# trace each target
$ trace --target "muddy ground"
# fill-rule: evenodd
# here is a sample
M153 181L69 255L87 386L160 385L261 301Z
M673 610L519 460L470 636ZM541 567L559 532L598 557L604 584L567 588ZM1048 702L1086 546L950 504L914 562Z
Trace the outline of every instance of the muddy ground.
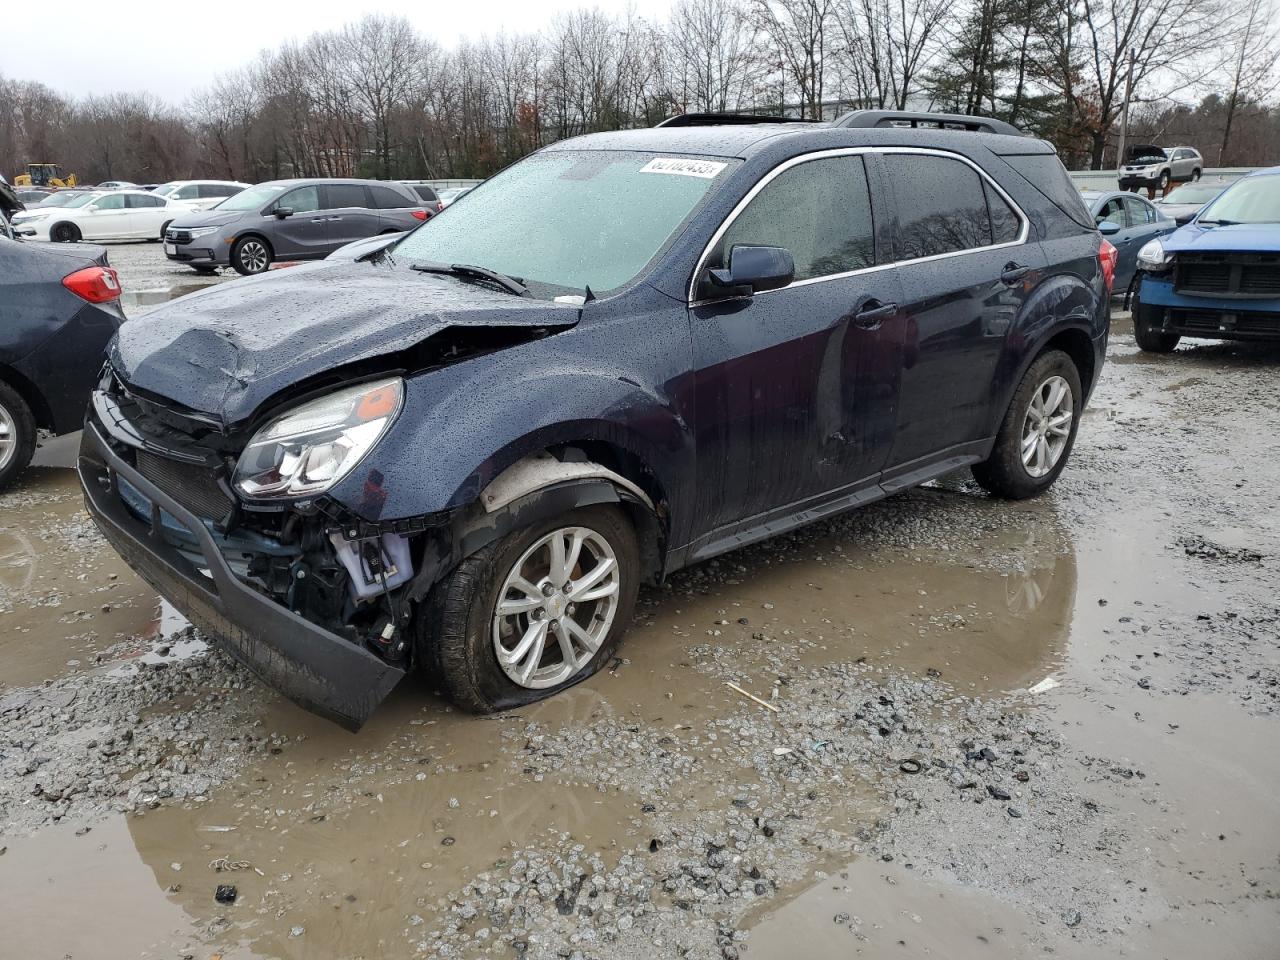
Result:
M419 680L407 682L354 737L283 702L191 633L107 548L83 513L70 470L74 438L46 444L38 467L0 504L0 955L31 958L720 957L1058 957L1273 958L1280 956L1280 749L1280 349L1190 341L1166 358L1139 353L1120 314L1103 380L1084 419L1070 466L1048 496L1020 505L990 500L963 475L683 572L662 588L643 591L638 618L613 668L553 701L489 719L460 715ZM113 247L135 314L194 278L166 265L154 244ZM729 682L767 701L776 713L735 692ZM214 899L219 885L236 887L233 903Z

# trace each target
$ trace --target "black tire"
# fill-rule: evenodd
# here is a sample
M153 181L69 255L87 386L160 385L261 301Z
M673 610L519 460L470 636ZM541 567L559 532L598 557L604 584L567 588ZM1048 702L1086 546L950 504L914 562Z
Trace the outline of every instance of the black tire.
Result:
M420 666L460 708L483 714L520 706L552 696L594 674L611 659L632 619L640 575L639 547L633 525L620 509L605 504L578 509L515 531L466 558L449 576L437 585L414 621L415 644ZM558 527L583 526L603 537L616 555L619 582L618 605L602 644L580 670L557 685L538 689L521 686L508 677L499 663L493 642L492 623L499 593L507 577L526 550Z
M1202 175L1202 169L1197 168L1193 170L1191 178L1192 182L1196 182L1200 180Z
M1160 308L1137 303L1134 308L1133 315L1134 336L1139 348L1146 352L1161 353L1171 353L1180 343L1180 334L1165 334L1160 328Z
M172 221L168 221L163 223L160 229L159 233L158 240L163 241L168 228L171 225Z
M79 242L82 238L81 232L75 224L67 223L59 223L52 227L50 233L50 239L54 242Z
M993 449L987 460L972 467L973 476L982 487L994 495L1008 499L1020 500L1036 496L1052 485L1069 460L1083 407L1083 393L1079 373L1072 359L1060 350L1049 350L1038 356L1024 375L1001 422ZM1028 417L1032 400L1040 389L1053 377L1061 377L1070 389L1072 402L1070 430L1064 447L1049 470L1041 476L1033 476L1022 460L1023 427Z
M270 244L263 238L253 235L239 238L232 248L230 258L232 267L241 275L255 275L266 271L270 266L274 256Z
M1167 195L1171 181L1171 172L1167 170L1161 173L1159 181L1159 186L1162 196Z
M213 276L217 274L217 268L208 266L194 266L193 269L196 274L202 276Z
M5 382L0 381L0 491L19 477L28 466L35 450L37 431L33 415L23 398Z

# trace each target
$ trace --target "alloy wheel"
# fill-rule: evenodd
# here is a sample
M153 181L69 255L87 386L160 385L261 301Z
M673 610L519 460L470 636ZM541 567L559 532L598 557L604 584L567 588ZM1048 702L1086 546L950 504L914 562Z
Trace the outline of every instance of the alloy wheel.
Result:
M6 468L15 455L18 447L17 425L13 416L4 406L0 404L0 472Z
M1053 469L1061 458L1069 442L1074 412L1074 400L1070 386L1063 377L1054 375L1043 382L1035 391L1025 413L1021 439L1021 458L1027 473L1034 478L1043 477Z
M586 666L605 642L617 612L621 588L619 564L614 550L600 533L585 527L562 527L540 538L521 555L502 583L492 621L492 639L498 662L507 677L522 688L537 689L554 686L568 680Z
M260 241L250 240L242 244L239 253L240 262L244 269L251 273L257 273L266 269L268 258L266 248Z

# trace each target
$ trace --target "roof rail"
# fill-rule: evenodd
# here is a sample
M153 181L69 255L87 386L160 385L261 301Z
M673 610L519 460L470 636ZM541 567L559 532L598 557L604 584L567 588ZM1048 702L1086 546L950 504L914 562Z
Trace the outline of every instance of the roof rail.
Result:
M844 114L833 121L831 126L849 128L916 128L956 130L1017 136L1024 136L1023 132L1007 122L992 118L965 115L911 111L877 110L855 110Z
M816 121L801 120L796 118L774 115L758 115L757 114L727 113L685 113L668 118L655 125L659 127L683 127L729 125L773 124L782 123L815 123Z

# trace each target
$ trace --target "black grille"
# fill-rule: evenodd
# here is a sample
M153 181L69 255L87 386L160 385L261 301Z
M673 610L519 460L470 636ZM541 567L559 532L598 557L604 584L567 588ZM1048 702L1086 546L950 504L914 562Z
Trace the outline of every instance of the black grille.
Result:
M199 466L157 456L143 451L138 451L136 464L140 473L179 503L200 517L217 521L223 520L233 507L232 502L223 491L212 472Z
M1267 297L1280 296L1280 254L1230 252L1218 254L1181 254L1176 258L1174 284L1176 292L1194 294L1208 294Z
M1175 309L1170 311L1171 327L1177 332L1192 335L1203 333L1213 336L1234 334L1280 336L1280 313L1202 311Z
M168 242L179 244L186 244L190 243L192 239L190 231L186 229L174 228L171 227L166 230L165 237Z

